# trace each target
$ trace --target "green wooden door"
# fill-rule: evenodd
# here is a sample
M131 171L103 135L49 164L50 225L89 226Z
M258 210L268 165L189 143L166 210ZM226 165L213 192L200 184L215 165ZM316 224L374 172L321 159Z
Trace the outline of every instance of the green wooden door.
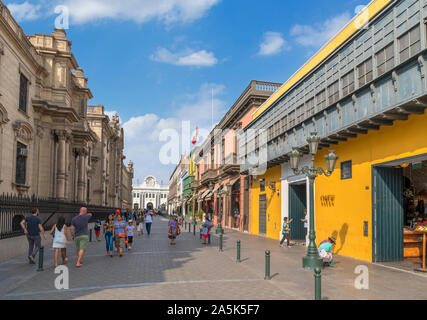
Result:
M291 230L290 235L291 239L296 240L304 240L305 236L304 223L300 220L305 218L304 211L306 208L307 201L306 196L306 184L300 185L294 185L290 184L289 187L289 219L293 219L293 222L291 224Z
M262 194L260 195L259 196L259 234L266 234L266 213L267 203L266 194Z
M373 262L399 261L403 260L403 221L404 217L403 206L403 173L402 169L383 167L374 167L373 172Z

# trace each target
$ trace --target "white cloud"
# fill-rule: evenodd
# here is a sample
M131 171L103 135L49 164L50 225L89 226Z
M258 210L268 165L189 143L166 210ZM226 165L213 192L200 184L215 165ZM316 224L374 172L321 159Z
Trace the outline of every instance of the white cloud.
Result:
M329 19L322 23L311 25L295 25L291 30L291 35L295 37L296 42L303 46L312 47L320 47L327 43L330 40L350 21L351 17L350 13L344 13L330 19Z
M218 63L218 59L214 55L214 53L203 50L199 51L194 51L190 49L185 50L179 53L173 53L168 50L164 48L160 48L150 57L153 61L165 63L180 66L210 67L215 65Z
M141 24L153 20L161 21L167 24L176 23L190 23L203 17L209 10L212 7L222 0L127 0L123 1L113 0L65 0L60 1L56 0L56 4L65 5L69 7L71 18L74 23L80 24L107 19L116 20L131 20Z
M258 54L266 56L280 53L282 50L286 49L287 44L283 37L282 33L278 32L266 32L263 37L263 41L260 45L260 48Z
M194 134L195 127L199 126L199 133L203 129L210 131L212 123L216 124L224 114L226 110L226 103L220 98L226 88L222 85L205 83L195 92L183 95L175 99L172 103L176 111L172 112L170 117L163 118L153 113L133 117L123 123L125 135L125 154L128 159L134 161L135 174L135 178L141 181L146 176L151 174L167 183L170 175L176 164L164 165L160 162L159 158L160 150L165 143L159 140L160 133L166 129L174 129L179 135L179 141L176 142L179 146L180 155L184 153L189 154L189 150L184 150L183 142L189 146L191 145L191 139ZM184 121L190 121L190 129L189 136L182 141L182 125ZM212 102L213 100L214 120L211 119L212 110ZM179 155L175 159L176 163L179 159ZM214 98L212 101L212 91L213 90Z
M41 5L34 5L26 1L20 4L14 3L9 3L7 6L13 16L17 22L20 22L34 20L38 19L40 17L40 13Z

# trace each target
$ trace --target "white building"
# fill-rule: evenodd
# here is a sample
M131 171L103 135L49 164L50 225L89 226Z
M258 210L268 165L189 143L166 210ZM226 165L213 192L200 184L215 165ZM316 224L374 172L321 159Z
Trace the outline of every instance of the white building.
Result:
M169 186L161 186L158 182L156 178L152 176L147 176L141 185L134 185L132 190L133 200L133 209L161 209L164 211L166 211L167 202L169 190Z

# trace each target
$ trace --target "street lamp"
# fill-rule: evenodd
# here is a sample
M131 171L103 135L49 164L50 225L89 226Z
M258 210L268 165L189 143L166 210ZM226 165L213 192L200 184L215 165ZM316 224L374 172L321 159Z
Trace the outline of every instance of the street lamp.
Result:
M329 151L329 154L325 157L327 164L327 171L320 167L315 168L314 163L314 159L317 152L320 141L320 139L314 131L307 140L309 147L309 151L312 157L311 165L298 170L299 162L302 154L295 148L289 154L291 168L296 175L302 174L306 175L309 179L310 213L309 247L308 247L307 256L303 257L303 268L315 270L316 268L320 269L323 265L322 259L319 256L315 240L314 209L314 182L317 177L323 174L328 177L332 175L338 158L333 151Z

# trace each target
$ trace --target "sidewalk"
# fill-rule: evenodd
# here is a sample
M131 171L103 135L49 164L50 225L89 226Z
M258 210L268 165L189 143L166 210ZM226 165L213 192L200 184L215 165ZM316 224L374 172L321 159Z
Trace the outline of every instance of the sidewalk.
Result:
M74 266L76 261L74 243L68 247L70 286L70 290L59 291L54 288L55 275L53 266L52 249L45 249L45 272L36 272L37 266L28 264L25 255L0 264L0 299L172 299L187 300L200 299L207 300L310 299L314 298L314 283L313 272L302 270L302 258L305 254L306 248L302 246L294 246L290 248L279 248L277 241L242 233L232 230L227 230L224 238L224 252L220 253L217 246L217 238L213 237L212 246L202 246L197 229L195 238L186 228L177 240L176 246L170 246L167 237L167 220L155 217L150 238L146 234L135 238L134 250L125 253L122 258L105 256L105 241L90 243L81 270ZM324 299L427 299L427 277L395 270L338 256L335 267L325 269L322 274L322 295ZM361 264L369 267L370 289L361 291L354 288L354 268ZM266 248L271 251L271 281L264 280L264 257ZM239 238L242 244L241 263L236 263L236 242Z

